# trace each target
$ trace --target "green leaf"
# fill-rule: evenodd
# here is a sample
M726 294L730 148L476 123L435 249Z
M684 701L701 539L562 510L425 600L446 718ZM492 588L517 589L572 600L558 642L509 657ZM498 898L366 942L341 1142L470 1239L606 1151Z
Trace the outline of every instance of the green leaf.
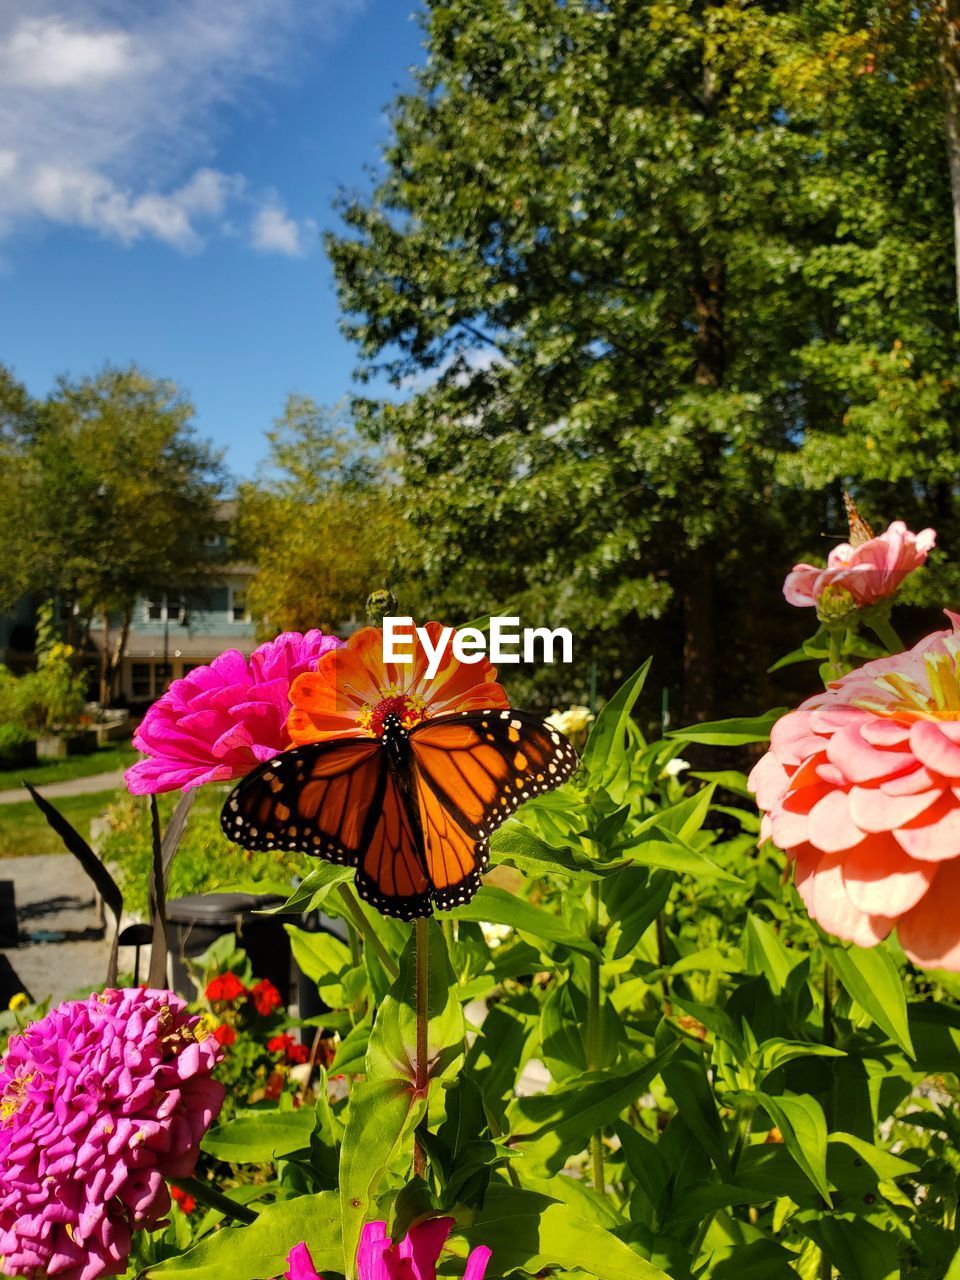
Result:
M525 1154L533 1155L532 1146L536 1144L536 1156L550 1174L557 1172L572 1153L584 1149L591 1134L614 1121L643 1093L671 1059L679 1046L675 1043L654 1059L631 1071L623 1072L591 1073L550 1093L517 1098L508 1110L512 1142Z
M425 1099L418 1098L406 1079L382 1079L355 1083L351 1092L340 1158L340 1213L342 1222L344 1274L347 1280L353 1280L355 1260L361 1231L384 1175L395 1159L405 1138L419 1122L425 1110Z
M668 737L680 740L715 746L739 746L768 740L773 724L788 712L788 707L774 708L761 716L735 718L695 725L668 731Z
M347 1035L339 1044L334 1059L329 1068L329 1074L334 1075L359 1074L366 1070L366 1057L371 1030L370 1022L365 1020L353 1026Z
M608 787L616 781L623 781L626 737L633 707L642 689L651 664L650 658L629 677L600 711L593 725L581 758L591 781Z
M915 1055L910 1033L903 982L900 973L886 948L882 945L869 949L825 943L826 954L841 983L853 999L912 1059Z
M773 1038L764 1041L759 1048L756 1080L758 1085L762 1084L766 1076L790 1062L801 1058L813 1056L828 1057L845 1057L844 1052L836 1048L815 1042L799 1041L791 1041L781 1038Z
M284 927L291 940L291 947L294 959L305 975L317 985L320 994L325 1003L334 1009L342 1008L352 1002L344 995L341 980L353 963L350 949L337 938L327 932L309 932L288 924Z
M677 836L655 825L642 839L624 846L620 853L635 864L660 868L683 874L706 878L733 885L742 885L743 881L737 876L721 867L710 858L692 848Z
M249 1226L224 1228L206 1237L186 1252L146 1269L144 1276L175 1276L180 1280L255 1280L281 1275L286 1271L289 1252L297 1243L306 1242L317 1271L344 1272L344 1263L338 1198L336 1192L328 1191L271 1204L259 1211L256 1221Z
M771 989L776 996L781 994L793 969L803 957L791 955L779 936L764 920L748 912L745 933L745 954L751 971L765 975Z
M535 833L524 823L512 818L495 832L490 839L491 856L494 863L508 863L524 873L535 876L552 873L567 873L575 875L587 875L594 879L596 873L590 859L571 846L552 844Z
M319 907L328 895L337 885L348 881L354 877L355 869L348 866L341 866L318 860L316 864L283 904L271 909L270 914L306 913Z
M663 1081L683 1120L710 1157L720 1173L728 1177L730 1173L726 1134L718 1111L712 1087L708 1079L704 1057L681 1045L672 1061L662 1069Z
M405 1079L413 1083L417 1075L416 1052L417 1039L416 1018L416 934L412 934L401 956L399 976L378 1009L368 1045L366 1064L368 1078ZM466 1022L457 996L455 975L450 965L445 939L438 922L429 920L426 929L428 948L427 964L428 1068L430 1076L442 1075L462 1048Z
M755 1095L781 1133L786 1150L826 1202L830 1204L830 1192L826 1174L827 1128L823 1110L819 1103L809 1095L783 1095L775 1097L758 1090Z
M599 1224L577 1215L569 1205L540 1193L495 1182L490 1185L482 1210L463 1232L470 1246L485 1245L493 1250L489 1270L491 1275L501 1276L518 1269L534 1275L554 1266L569 1271L584 1271L600 1280L670 1280L664 1272L638 1254Z
M256 1163L268 1161L308 1146L315 1123L314 1113L306 1108L288 1111L242 1110L232 1118L208 1132L201 1144L203 1150L218 1159L231 1163Z
M522 935L564 946L595 958L602 958L597 946L564 924L558 916L534 906L526 900L494 886L483 885L472 900L448 913L454 919L501 924L513 927Z
M657 869L651 872L644 867L625 867L616 874L606 877L602 884L601 897L611 923L620 927L613 935L615 939L612 959L619 959L631 952L664 906L675 881L675 875L665 869Z
M801 1230L812 1238L838 1270L844 1280L900 1280L899 1234L880 1229L858 1216L833 1214L801 1223Z

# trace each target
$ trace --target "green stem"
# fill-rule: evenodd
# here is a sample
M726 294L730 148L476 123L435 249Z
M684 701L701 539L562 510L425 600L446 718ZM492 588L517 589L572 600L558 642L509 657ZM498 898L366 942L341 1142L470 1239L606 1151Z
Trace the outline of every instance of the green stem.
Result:
M168 1183L208 1207L221 1212L224 1216L249 1225L257 1220L257 1213L247 1206L237 1203L206 1182L196 1177L187 1177L183 1178L167 1178Z
M427 1098L429 1089L428 1040L429 1000L429 930L430 922L428 918L418 918L415 924L416 1036L414 1088L417 1095ZM415 1138L414 1151L414 1175L424 1177L426 1170L426 1155L419 1142Z
M666 969L668 965L666 931L662 908L656 918L656 935L658 955L658 966L662 969ZM670 999L670 987L668 978L665 973L660 979L662 996L662 1009L664 1017L672 1017L672 1003Z
M842 658L842 649L839 632L832 628L828 632L828 649L829 661L834 673L834 679L838 679L842 677L843 673Z
M902 652L905 647L888 619L878 618L867 623L880 641L891 655Z
M399 968L363 912L358 902L346 884L337 885L337 891L349 920L376 954L385 971L393 981L399 976Z
M589 980L587 997L586 1057L588 1071L598 1070L600 1063L601 993L600 958L589 957ZM601 1131L597 1130L592 1136L590 1143L594 1189L601 1194L605 1194L604 1154ZM590 909L590 935L593 942L599 946L600 885L598 881L591 886L589 899Z

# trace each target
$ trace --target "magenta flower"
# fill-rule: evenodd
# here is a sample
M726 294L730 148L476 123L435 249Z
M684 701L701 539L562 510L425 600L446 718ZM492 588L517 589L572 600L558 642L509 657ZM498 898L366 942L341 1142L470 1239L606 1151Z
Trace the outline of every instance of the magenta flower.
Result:
M183 1001L170 992L138 988L106 991L82 1001L67 1001L11 1039L0 1067L0 1253L4 1275L55 1276L60 1280L93 1280L125 1271L133 1230L155 1228L171 1208L165 1177L189 1177L195 1168L201 1138L220 1111L225 1089L210 1077L223 1052L213 1037L201 1039Z
M854 544L844 543L832 548L825 568L802 563L795 566L785 580L783 592L788 603L802 607L817 606L826 587L846 589L856 607L864 608L894 595L909 574L924 563L936 540L935 530L928 528L917 534L912 533L903 522L898 521L891 524L884 533Z
M412 1227L407 1236L397 1244L392 1244L385 1223L381 1221L366 1224L363 1229L357 1256L357 1271L359 1280L436 1280L436 1270L440 1254L454 1222L451 1217L427 1219ZM322 1280L315 1268L306 1243L300 1243L292 1250L288 1258L289 1271L285 1275L287 1280ZM469 1254L463 1280L482 1280L492 1251L484 1246L478 1246Z
M248 661L239 651L231 650L173 683L164 695L149 709L132 742L147 757L127 769L124 779L131 794L150 794L240 778L291 744L285 723L290 710L289 687L297 676L314 668L321 655L342 644L337 638L313 629L305 634L286 632L255 650Z

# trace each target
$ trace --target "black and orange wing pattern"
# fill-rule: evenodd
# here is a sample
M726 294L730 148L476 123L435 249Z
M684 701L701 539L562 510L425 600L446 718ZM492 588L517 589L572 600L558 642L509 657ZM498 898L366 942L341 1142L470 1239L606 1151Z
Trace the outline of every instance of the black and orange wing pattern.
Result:
M358 893L383 913L408 919L431 914L434 905L447 910L472 898L489 858L488 836L527 798L560 785L576 770L576 752L560 734L524 712L497 710L458 713L423 722L407 734L407 764L394 763L385 744L378 739L330 741L289 750L253 771L232 791L220 817L225 836L249 850L303 852L355 868Z
M406 918L430 914L430 893L419 844L397 782L389 767L386 749L378 739L330 741L290 750L259 767L241 781L228 798L220 818L223 831L230 840L250 850L307 853L337 864L357 867L356 883L359 893L381 912Z
M330 741L286 751L252 771L235 788L224 805L220 821L226 838L251 850L309 853L339 864L355 866L369 836L385 785L386 754L379 740Z
M538 719L518 710L469 711L425 721L410 731L411 771L423 841L425 868L431 882L433 900L444 910L468 901L476 891L489 858L488 838L526 799L560 786L577 768L577 755L567 739Z

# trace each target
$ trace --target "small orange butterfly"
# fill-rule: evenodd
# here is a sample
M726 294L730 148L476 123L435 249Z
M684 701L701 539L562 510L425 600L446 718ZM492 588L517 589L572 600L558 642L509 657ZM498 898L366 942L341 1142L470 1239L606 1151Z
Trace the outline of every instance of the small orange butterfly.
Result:
M431 915L434 906L448 910L471 899L489 859L488 837L528 798L562 785L577 768L577 753L563 736L533 716L517 710L500 708L443 715L405 729L398 715L386 715L379 737L333 739L288 750L252 772L236 787L224 805L220 823L227 838L248 849L308 853L338 864L355 866L357 892L382 913L408 919Z
M849 542L851 546L855 547L873 539L875 535L870 526L860 514L853 499L848 491L844 490L842 495L849 525Z

